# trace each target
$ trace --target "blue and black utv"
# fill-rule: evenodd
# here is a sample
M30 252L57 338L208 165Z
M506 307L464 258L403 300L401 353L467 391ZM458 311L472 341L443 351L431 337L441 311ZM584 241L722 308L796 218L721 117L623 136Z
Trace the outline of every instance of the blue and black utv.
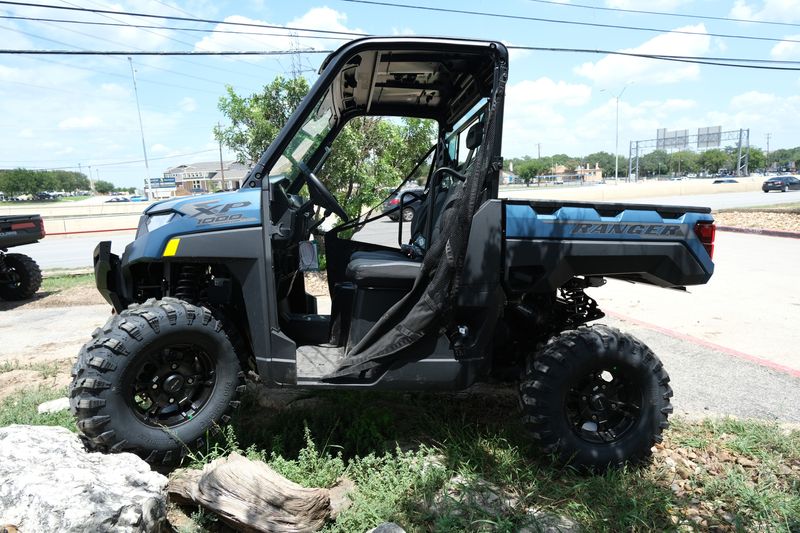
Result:
M245 375L255 373L267 387L425 391L457 390L500 376L518 376L524 422L541 446L578 465L599 468L647 458L671 414L669 378L657 357L638 339L607 326L585 324L605 316L584 290L613 278L673 288L706 283L713 272L714 225L709 209L699 208L498 199L503 111L509 56L503 44L451 38L364 38L346 44L324 60L318 81L235 193L173 199L153 205L143 214L136 238L118 258L104 241L96 247L94 259L97 287L116 311L79 353L70 392L71 408L88 443L100 451L133 451L153 463L171 463L202 442L209 429L226 423L244 388ZM396 248L358 242L358 231L370 217L350 221L335 196L317 177L341 128L351 119L367 115L427 118L438 122L438 136L409 241ZM312 234L324 239L331 314L318 314L316 301L304 288L304 272L317 264ZM317 213L337 215L338 225L322 233Z

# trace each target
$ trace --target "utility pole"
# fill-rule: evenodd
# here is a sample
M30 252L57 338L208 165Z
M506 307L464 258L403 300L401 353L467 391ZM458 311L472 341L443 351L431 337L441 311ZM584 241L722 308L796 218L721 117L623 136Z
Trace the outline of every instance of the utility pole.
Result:
M146 147L143 129L143 124L141 114L134 68L132 62L132 58L129 56L128 58L131 70L132 78L136 101L138 117L139 121L143 153L146 170L145 183L146 184L145 191L145 197L150 200L151 190L151 185L149 171L149 164L147 156Z
M765 159L766 169L768 172L770 168L769 159L770 147L770 143L771 133L767 133L766 136L766 157Z
M616 97L616 117L615 140L615 183L619 182L618 181L619 175L619 151L618 147L619 137L619 101L626 89L628 85L626 85L620 92Z
M537 143L537 158L540 159L541 157L541 143Z

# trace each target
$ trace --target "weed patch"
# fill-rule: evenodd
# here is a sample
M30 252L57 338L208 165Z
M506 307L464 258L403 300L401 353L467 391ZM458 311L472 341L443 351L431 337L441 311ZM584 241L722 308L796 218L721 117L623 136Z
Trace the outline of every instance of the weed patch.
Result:
M53 413L39 414L37 410L38 405L47 401L63 397L67 395L66 389L56 389L44 387L22 391L0 401L0 427L14 424L60 426L64 427L72 431L76 431L75 423L70 413L65 411Z

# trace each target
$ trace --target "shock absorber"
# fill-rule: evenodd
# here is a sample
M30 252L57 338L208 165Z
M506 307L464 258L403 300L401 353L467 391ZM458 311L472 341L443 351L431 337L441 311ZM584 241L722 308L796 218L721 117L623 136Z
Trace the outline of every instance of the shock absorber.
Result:
M197 300L199 290L198 275L198 271L197 267L190 265L184 265L181 269L174 293L174 297L194 304Z

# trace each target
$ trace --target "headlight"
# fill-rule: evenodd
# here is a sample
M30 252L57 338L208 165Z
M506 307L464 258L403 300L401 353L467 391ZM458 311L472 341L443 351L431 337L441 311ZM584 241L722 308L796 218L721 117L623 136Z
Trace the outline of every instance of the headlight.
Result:
M167 224L175 217L175 213L163 213L150 216L147 221L147 227L149 233Z

